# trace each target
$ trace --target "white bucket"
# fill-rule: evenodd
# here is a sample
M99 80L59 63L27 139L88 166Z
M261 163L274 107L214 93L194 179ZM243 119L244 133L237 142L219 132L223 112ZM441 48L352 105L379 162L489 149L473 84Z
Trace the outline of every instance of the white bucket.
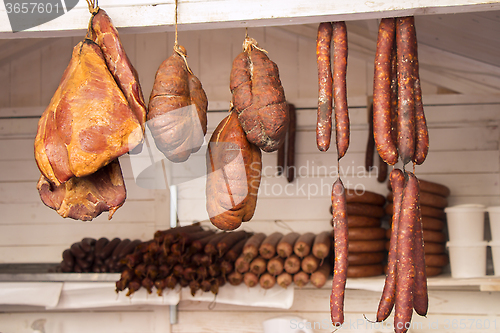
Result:
M487 242L485 241L471 243L453 242L449 241L447 245L449 252L451 271L452 278L466 278L481 277L486 275Z
M445 213L446 213L449 237L451 242L466 243L472 243L479 242L484 240L484 220L485 206L477 204L467 204L463 205L458 205L445 208Z
M494 271L494 275L496 276L500 276L500 241L490 241L488 245L491 247L492 258Z
M487 207L486 210L488 212L490 229L492 241L499 241L500 243L500 206L494 206L492 207ZM500 266L499 269L500 271Z

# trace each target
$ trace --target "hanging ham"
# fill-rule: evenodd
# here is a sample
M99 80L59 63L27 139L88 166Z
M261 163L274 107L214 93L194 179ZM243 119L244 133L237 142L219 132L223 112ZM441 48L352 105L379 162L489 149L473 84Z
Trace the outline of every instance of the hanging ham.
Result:
M266 152L276 151L284 142L289 120L288 109L283 88L279 76L279 71L277 65L269 59L263 50L258 47L257 43L254 39L247 37L243 45L244 51L234 59L230 76L230 89L232 93L232 101L234 109L238 114L238 118L246 134L248 141L256 145Z
M187 53L184 47L178 45L174 50L173 54L162 63L157 71L152 92L150 97L147 123L158 149L172 162L182 162L187 160L191 154L199 150L204 141L204 137L207 130L207 117L206 113L208 104L207 98L200 81L191 71L187 65Z
M42 175L39 180L37 186L42 202L49 207L57 211L59 215L65 218L68 217L79 220L89 221L101 214L104 211L109 211L108 219L111 219L115 211L124 203L126 196L126 191L121 169L120 165L117 159L87 177L72 177L62 185L55 185L49 181Z
M261 159L261 152L259 148L248 141L234 111L222 121L215 130L210 140L207 152L207 184L206 188L207 210L212 224L222 230L233 230L239 227L242 222L249 221L252 217L256 208L257 194L260 185L262 164Z
M137 72L131 63L121 43L117 29L114 26L111 19L103 9L97 7L93 12L90 21L90 25L91 29L90 33L94 42L98 44L102 51L109 70L115 79L118 85L122 91L137 119L140 123L142 127L144 127L147 112L139 79Z
M38 125L38 129L35 141L35 158L38 166L44 177L57 186L75 176L80 177L90 175L120 156L137 146L142 140L142 130L140 122L130 107L128 102L109 71L99 46L89 39L85 39L74 48L71 60L49 105L42 115Z

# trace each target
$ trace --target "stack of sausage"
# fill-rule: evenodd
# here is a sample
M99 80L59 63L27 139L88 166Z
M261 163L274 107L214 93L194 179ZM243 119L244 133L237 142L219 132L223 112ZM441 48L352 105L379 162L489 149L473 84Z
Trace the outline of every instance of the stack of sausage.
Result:
M235 263L235 271L228 276L228 282L233 285L244 283L249 287L254 287L258 284L265 289L272 288L276 283L285 289L293 283L299 287L303 287L310 281L315 287L320 288L325 284L331 272L331 265L328 258L332 244L331 231L326 231L318 234L309 232L302 234L291 232L285 235L279 232L275 232L267 236L263 233L257 233L246 241L242 253Z
M85 237L79 242L73 243L70 248L63 251L62 256L63 260L54 270L55 272L70 273L110 273L121 272L124 267L123 260L128 254L132 253L141 242L140 240L135 240L115 238L110 241L107 237L103 237L97 240L90 237Z
M198 224L174 228L163 231L157 231L152 240L139 244L133 253L127 255L123 261L126 267L121 274L120 280L116 282L116 292L127 290L128 297L143 286L151 294L154 286L161 297L164 288L174 289L178 284L182 287L189 287L192 295L200 290L217 294L220 287L225 284L227 275L233 271L234 264L241 252L246 239L251 235L244 231L228 232L218 232L211 230L203 230Z
M349 265L347 271L347 277L366 277L379 275L383 273L383 262L386 257L385 240L386 230L381 227L381 219L385 214L384 209L384 205L386 201L385 197L374 192L349 189L346 189L347 213L349 245L348 246L348 261Z
M449 264L449 258L445 248L447 237L443 230L445 226L445 215L444 208L448 206L448 202L447 198L450 194L450 189L444 185L419 179L420 189L420 204L422 219L424 245L426 268L427 276L435 276L441 274L444 267ZM393 208L392 204L393 198L391 191L387 197L389 203L386 207L387 214L392 215ZM390 228L386 233L390 240Z

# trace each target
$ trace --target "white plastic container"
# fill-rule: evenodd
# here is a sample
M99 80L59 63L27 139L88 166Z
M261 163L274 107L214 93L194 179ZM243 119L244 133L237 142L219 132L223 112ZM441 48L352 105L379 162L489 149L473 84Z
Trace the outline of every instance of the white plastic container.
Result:
M500 276L500 241L491 241L487 244L491 247L492 258L494 271L494 275L496 276Z
M478 204L465 204L445 208L445 213L446 213L449 237L450 241L454 243L476 243L484 240L484 228L485 206Z
M488 243L487 241L463 243L464 242L455 242L449 241L447 245L449 252L451 272L452 277L457 278L465 278L482 277L486 275L487 247Z
M495 242L500 242L500 206L491 206L486 208L487 213L488 211L490 229L492 241ZM500 271L500 266L498 270Z

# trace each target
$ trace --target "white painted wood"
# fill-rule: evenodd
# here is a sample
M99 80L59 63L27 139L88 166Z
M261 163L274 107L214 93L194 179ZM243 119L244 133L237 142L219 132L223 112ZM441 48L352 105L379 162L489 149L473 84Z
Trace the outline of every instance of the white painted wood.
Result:
M42 76L40 50L39 50L23 55L11 61L11 104L18 106L36 106L41 105L41 94Z
M102 237L137 238L144 240L151 239L155 231L153 223L141 223L140 221L129 223L111 221L108 223L101 223L97 229L92 223L84 223L69 221L63 225L62 223L52 224L48 223L41 225L17 225L13 224L1 226L2 234L0 237L0 243L3 246L23 246L62 245L67 244L68 248L74 242L81 240L84 237L91 237L98 238ZM59 230L55 234L53 230Z
M75 221L68 219L64 219L57 214L54 210L47 208L41 201L34 203L26 203L20 202L16 203L0 204L2 215L1 224L9 224L20 225L34 223L53 223L59 221L63 221L66 223L86 223L79 221ZM153 201L137 201L129 200L114 213L112 220L114 222L135 222L139 221L150 222L154 222L154 205ZM91 225L97 221L102 221L104 222L108 220L108 214L105 212L91 222L86 224Z
M91 312L40 312L18 313L4 313L0 314L0 329L4 332L8 332L31 333L35 331L30 327L35 320L42 319L46 320L44 327L46 332L61 333L73 332L76 333L86 333L90 332L101 333L155 333L155 314L151 311L137 310L133 312L120 311L106 312L108 311Z
M4 108L10 106L10 99L11 89L10 85L11 75L10 76L11 69L10 64L4 66L0 66L0 82L3 82L2 87L2 89L0 89L0 108ZM1 116L1 111L0 114Z
M279 1L263 2L246 0L235 3L229 0L223 1L193 1L180 3L178 19L181 29L198 29L231 28L242 26L257 26L314 23L323 21L354 20L395 16L465 12L498 9L499 5L496 1L487 3L479 1L443 0L438 4L429 0L421 1L417 4L406 2L386 2L374 4L359 0L341 2L332 7L330 2L320 1L312 2L305 6L298 0L289 1L286 7ZM113 1L108 2L104 8L113 19L117 27L129 27L132 32L147 32L172 30L174 5L173 1L151 4L149 0L137 2L124 4L119 2ZM13 34L11 29L4 6L0 7L0 30L2 38L21 38L37 36L42 37L81 34L87 27L89 15L86 3L80 3L73 10L58 18L24 32Z

